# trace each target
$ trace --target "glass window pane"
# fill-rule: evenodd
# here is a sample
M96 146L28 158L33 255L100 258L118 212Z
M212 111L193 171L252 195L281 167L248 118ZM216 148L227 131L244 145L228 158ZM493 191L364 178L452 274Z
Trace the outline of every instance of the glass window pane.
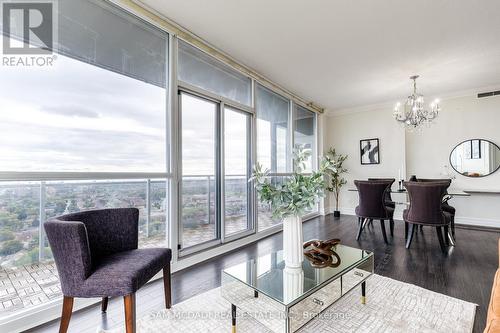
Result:
M249 216L248 211L249 189L248 176L250 151L249 147L250 121L250 115L226 107L224 117L224 132L225 186L224 197L225 203L224 207L225 211L225 234L228 235L244 231L249 229Z
M282 97L257 84L256 91L257 132L257 160L264 168L268 168L274 173L283 173L291 171L290 160L290 154L291 146L289 136L289 101Z
M179 41L178 70L178 76L180 80L190 84L235 101L245 105L251 105L251 79L241 74L194 47L184 42Z
M40 195L40 183L21 182L17 183L5 183L0 183L0 266L5 267L28 265L38 262L39 256L39 229L40 219L39 215ZM46 248L43 250L50 254L50 249Z
M304 108L296 105L294 107L294 144L296 148L300 147L306 151L309 151L311 154L306 163L306 167L305 172L311 172L314 166L313 161L317 160L315 154L315 142L316 138L315 133L315 113Z
M217 227L215 211L216 204L215 185L216 141L217 117L218 105L210 101L183 93L181 97L182 139L182 229L181 241L182 249L212 240L217 238Z
M65 171L88 172L166 172L166 82L165 67L167 44L167 36L132 16L124 13L117 15L116 9L107 12L109 6L102 7L97 2L80 1L61 1L61 10L66 20L79 17L71 27L61 32L61 52L51 66L41 67L18 67L0 66L0 104L5 112L0 112L0 171ZM98 17L108 17L100 23L90 21L94 14ZM116 23L117 27L110 29L106 24ZM86 39L91 46L82 45ZM152 67L147 64L154 63Z
M168 206L168 195L167 197L169 182L164 180L152 180L150 184L150 220L148 226L144 226L140 232L139 239L140 247L148 247L167 246L168 240L166 230L167 230Z

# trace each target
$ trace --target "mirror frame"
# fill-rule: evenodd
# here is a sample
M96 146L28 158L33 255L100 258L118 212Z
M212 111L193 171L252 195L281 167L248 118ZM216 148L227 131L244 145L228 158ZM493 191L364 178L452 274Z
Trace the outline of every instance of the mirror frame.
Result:
M452 163L451 158L453 151L459 146L465 143L466 142L474 140L480 140L489 142L489 143L494 145L500 152L500 147L495 143L487 139L473 138L472 139L468 139L461 142L454 146L450 153L449 158L449 163L452 169L458 174L464 177L471 178L481 178L489 176L493 174L499 170L500 169L500 165L494 170L488 174L486 175L476 176L478 177L467 176L455 169Z

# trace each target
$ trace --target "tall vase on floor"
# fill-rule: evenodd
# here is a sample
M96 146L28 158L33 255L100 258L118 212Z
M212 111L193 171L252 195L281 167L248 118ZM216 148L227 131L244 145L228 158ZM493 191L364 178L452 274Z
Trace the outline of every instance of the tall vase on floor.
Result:
M300 216L296 216L292 215L287 217L283 221L283 255L286 267L295 268L302 267L302 263L304 259L303 254L303 239L302 220Z

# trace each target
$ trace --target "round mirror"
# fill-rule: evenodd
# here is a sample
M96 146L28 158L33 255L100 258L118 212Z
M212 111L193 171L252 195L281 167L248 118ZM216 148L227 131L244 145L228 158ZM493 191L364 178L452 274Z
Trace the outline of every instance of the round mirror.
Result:
M496 144L484 139L471 139L458 144L452 151L450 155L450 163L454 170L463 175L469 177L482 177L490 175L499 169L500 165L500 149Z

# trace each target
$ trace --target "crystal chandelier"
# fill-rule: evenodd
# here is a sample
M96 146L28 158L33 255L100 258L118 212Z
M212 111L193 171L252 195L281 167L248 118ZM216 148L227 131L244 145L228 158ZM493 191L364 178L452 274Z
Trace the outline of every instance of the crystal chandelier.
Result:
M416 80L420 76L415 75L410 77L413 82L413 94L407 97L406 101L403 106L399 101L395 106L393 115L395 119L403 124L407 128L411 130L416 129L425 124L429 124L437 117L440 110L439 101L437 99L430 104L430 109L426 109L424 105L424 98L422 94L417 93Z

